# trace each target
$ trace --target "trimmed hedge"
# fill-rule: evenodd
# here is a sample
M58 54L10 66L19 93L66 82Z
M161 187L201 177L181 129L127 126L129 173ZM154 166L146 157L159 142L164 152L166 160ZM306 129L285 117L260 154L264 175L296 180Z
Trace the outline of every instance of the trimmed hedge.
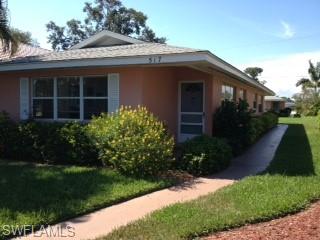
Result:
M270 112L264 113L260 116L252 116L252 113L249 109L248 105L245 101L241 100L237 103L229 101L223 101L222 105L219 107L214 115L213 126L213 135L221 138L225 138L232 149L234 155L238 155L240 154L251 145L257 141L260 136L278 124L278 115Z
M228 144L232 147L233 154L238 155L244 151L249 144L250 140L250 136L247 135L250 130L251 111L249 110L249 106L247 102L240 99L239 102L230 101L226 100L222 102L221 106L216 111L213 118L213 134L214 136L227 139Z
M0 157L2 158L43 163L60 164L85 165L101 165L98 159L97 150L90 140L86 132L86 126L76 122L60 123L53 123L35 122L33 121L17 123L12 121L6 113L0 113Z
M253 117L250 122L250 126L248 136L249 134L250 144L251 144L255 143L260 137L278 124L278 115L274 113L268 112L261 115L262 116Z
M182 156L178 163L178 168L179 168L197 176L202 175L206 175L218 172L228 167L230 163L232 156L232 150L225 140L213 137L203 135L194 138L185 142L181 144Z
M144 107L139 107L136 109L129 107L121 107L117 113L111 115L103 114L99 117L95 118L89 123L88 128L91 137L99 151L99 158L105 165L110 166L126 174L140 176L153 176L157 175L161 172L168 170L173 159L174 139L167 132L163 124Z

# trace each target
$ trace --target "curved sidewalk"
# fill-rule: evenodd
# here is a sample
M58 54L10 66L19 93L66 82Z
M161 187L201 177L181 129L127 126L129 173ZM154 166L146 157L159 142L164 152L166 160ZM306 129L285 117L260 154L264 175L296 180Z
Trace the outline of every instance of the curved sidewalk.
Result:
M38 235L31 234L25 237L19 238L20 239L92 239L106 235L116 228L122 226L139 219L154 211L174 203L191 200L213 192L225 186L229 185L242 178L247 176L256 174L265 169L273 158L276 150L287 128L287 125L279 125L264 136L253 146L242 155L234 159L230 167L221 173L213 175L209 177L198 178L193 181L177 186L162 190L149 194L115 205L106 208L65 222L60 223L35 233ZM60 237L47 237L47 233L56 233L60 231Z

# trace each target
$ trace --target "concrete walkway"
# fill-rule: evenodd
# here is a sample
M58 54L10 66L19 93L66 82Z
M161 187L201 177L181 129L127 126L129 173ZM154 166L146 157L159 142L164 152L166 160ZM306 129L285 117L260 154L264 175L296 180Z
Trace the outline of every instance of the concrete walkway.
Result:
M233 159L231 166L226 170L218 174L203 178L197 178L192 182L186 183L180 186L173 187L142 196L92 213L47 228L46 231L42 230L34 234L19 239L92 239L106 235L116 228L127 224L141 218L154 211L174 203L191 200L216 191L221 188L231 184L240 179L247 176L256 174L265 169L273 158L281 139L287 128L287 125L280 125L268 133L251 148L241 156ZM60 229L60 237L52 237L48 238L46 233L59 232ZM72 236L74 231L75 236Z

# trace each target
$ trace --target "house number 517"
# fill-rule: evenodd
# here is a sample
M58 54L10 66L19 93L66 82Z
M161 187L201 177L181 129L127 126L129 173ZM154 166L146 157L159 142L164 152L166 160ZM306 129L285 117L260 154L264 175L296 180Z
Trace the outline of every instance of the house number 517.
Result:
M161 62L161 58L163 57L159 56L157 57L149 57L148 59L150 64L159 63Z

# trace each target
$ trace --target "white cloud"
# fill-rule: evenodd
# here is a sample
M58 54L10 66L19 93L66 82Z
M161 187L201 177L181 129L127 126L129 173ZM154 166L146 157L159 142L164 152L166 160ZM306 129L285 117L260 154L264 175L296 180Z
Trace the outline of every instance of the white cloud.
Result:
M288 39L292 38L295 34L295 32L292 26L288 23L284 21L282 21L280 22L283 28L283 32L281 33L281 37L287 39Z
M264 70L262 74L259 78L262 80L266 80L267 82L266 86L273 90L277 95L282 96L286 96L291 97L295 93L299 92L301 88L297 88L295 85L298 80L303 77L308 77L308 69L309 65L308 61L310 60L314 62L320 62L320 51L313 52L307 52L283 56L268 60L261 61L244 64L236 66L243 71L247 67L260 67Z

